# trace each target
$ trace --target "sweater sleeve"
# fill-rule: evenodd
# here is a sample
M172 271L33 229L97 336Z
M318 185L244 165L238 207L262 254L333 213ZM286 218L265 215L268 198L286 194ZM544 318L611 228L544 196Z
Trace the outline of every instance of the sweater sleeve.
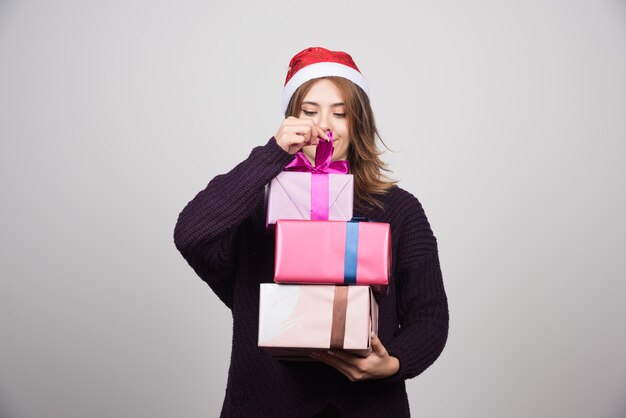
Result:
M228 307L232 309L232 295L234 271L236 260L236 253L234 249L238 227L250 216L254 213L265 186L272 178L279 174L288 163L293 160L293 156L281 148L272 137L266 145L255 147L247 158L226 174L218 175L209 182L206 188L198 193L185 207L179 215L174 230L174 243L186 261Z
M423 210L417 199L413 198L412 209L408 211L399 244L395 277L397 308L400 326L394 337L387 343L386 348L389 354L399 359L400 367L398 372L384 380L390 382L394 382L412 378L422 373L439 357L447 341L449 317L447 299L443 283L438 254L437 243Z

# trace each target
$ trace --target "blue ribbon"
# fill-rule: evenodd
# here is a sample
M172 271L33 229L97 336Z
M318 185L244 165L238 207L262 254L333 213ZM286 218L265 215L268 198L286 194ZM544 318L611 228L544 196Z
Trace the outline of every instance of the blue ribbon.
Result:
M359 225L359 221L352 220L346 223L346 242L344 264L344 284L356 284L357 265L358 245Z

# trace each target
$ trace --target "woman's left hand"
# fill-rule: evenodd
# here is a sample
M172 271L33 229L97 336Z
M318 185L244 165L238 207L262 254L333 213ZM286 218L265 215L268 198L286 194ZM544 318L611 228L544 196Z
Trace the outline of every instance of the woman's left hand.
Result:
M372 379L379 379L391 376L399 370L399 360L389 355L377 336L373 335L371 340L372 352L368 357L362 357L345 352L336 350L320 351L313 352L310 356L323 362L333 367L343 374L351 381L356 381Z

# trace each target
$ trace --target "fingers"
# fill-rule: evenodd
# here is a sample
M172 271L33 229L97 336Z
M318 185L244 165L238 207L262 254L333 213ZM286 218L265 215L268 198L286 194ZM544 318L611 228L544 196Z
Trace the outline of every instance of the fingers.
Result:
M352 365L356 367L360 360L364 358L344 351L334 350L328 350L326 353L345 362L346 363Z
M371 339L371 344L373 352L382 357L386 356L388 354L386 349L383 345L379 338L374 334L372 332Z
M395 357L390 356L378 337L372 333L371 338L372 353L367 357L361 357L342 350L336 350L318 351L311 354L312 358L317 359L336 369L352 381L383 378L395 374L398 370L400 366L399 360Z
M334 368L346 376L351 381L355 381L362 380L368 377L367 371L365 365L361 363L356 363L359 365L352 364L345 361L338 356L339 352L333 350L332 355L330 351L328 352L316 352L312 353L311 357L319 360Z
M284 121L287 126L295 125L299 125L301 126L305 125L309 127L310 137L313 138L317 137L318 138L322 138L327 140L329 139L325 131L311 119L300 119L290 116Z
M327 139L327 140L329 139L326 132L323 129L316 125L317 131L317 136L321 138Z
M282 148L291 153L299 151L303 146L310 145L317 145L320 138L328 139L324 132L313 120L307 119L299 119L291 116L284 119L275 137L276 141Z
M316 138L320 136L324 138L324 134L323 130L310 119L299 119L295 118L291 119L285 119L284 128L286 132L298 134L303 136L307 140L305 141L309 141L313 138Z

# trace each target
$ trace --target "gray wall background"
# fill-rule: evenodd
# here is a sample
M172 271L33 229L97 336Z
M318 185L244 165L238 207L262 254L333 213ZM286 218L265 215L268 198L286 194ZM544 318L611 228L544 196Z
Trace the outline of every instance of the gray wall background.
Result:
M626 5L618 0L440 1L253 2L171 1L2 1L0 10L0 416L14 418L217 417L223 399L230 353L231 321L229 312L186 264L173 245L172 231L180 209L215 175L227 171L275 133L281 121L280 95L290 57L308 45L349 51L370 82L373 105L382 137L395 152L384 155L402 185L421 199L438 240L452 317L448 346L433 367L407 383L413 414L418 417L626 417L626 367L625 168L626 146Z

